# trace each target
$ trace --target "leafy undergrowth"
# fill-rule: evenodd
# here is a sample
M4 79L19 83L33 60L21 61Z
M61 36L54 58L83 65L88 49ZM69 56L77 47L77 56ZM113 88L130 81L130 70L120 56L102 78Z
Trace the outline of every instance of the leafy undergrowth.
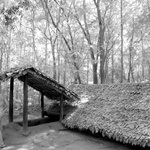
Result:
M55 114L59 116L60 112L60 106L59 102L55 101L51 101L47 103L46 103L44 107L45 112L46 111L48 115ZM28 118L29 120L36 119L41 117L41 108L40 104L33 104L28 106ZM21 102L14 102L14 106L13 115L14 121L22 121L23 119L23 106ZM76 107L77 106L72 106L71 104L66 102L64 105L64 115L65 115L69 112L75 109ZM7 124L8 122L9 111L8 108L6 108L5 113L3 120L4 123L2 124Z
M99 133L99 132L103 135L121 142L130 144L135 145L139 145L143 147L150 146L150 88L150 83L143 83L139 84L123 84L101 85L77 85L72 88L80 96L81 100L86 98L89 101L80 105L76 110L69 114L67 116L63 121L66 126L70 128L77 128L81 130L89 130L93 133Z
M54 102L51 106L50 104L48 108L47 106L47 109L45 109L48 114L60 114L60 103L58 102ZM64 115L68 114L68 113L76 108L77 107L71 104L73 103L64 102L64 104L63 111Z
M41 108L40 104L33 104L29 106L28 107L28 119L36 119L40 117L41 117ZM22 121L23 119L23 105L22 107L21 103L14 103L13 117L14 121ZM4 123L2 124L7 124L8 122L9 114L8 107L5 111L5 112L2 122ZM48 107L47 105L46 108Z

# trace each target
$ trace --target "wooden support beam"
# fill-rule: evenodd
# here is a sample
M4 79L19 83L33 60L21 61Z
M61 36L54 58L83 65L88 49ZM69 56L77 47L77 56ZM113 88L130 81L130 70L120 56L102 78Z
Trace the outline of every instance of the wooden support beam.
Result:
M64 111L64 101L63 94L61 94L60 99L60 123L63 119Z
M13 122L13 98L14 84L14 78L11 78L10 81L10 93L9 97L10 95L9 100L9 122Z
M55 122L53 121L58 121L60 119L54 120L53 119L52 117L44 117L46 118L41 118L30 120L28 120L28 126L34 126L46 123ZM15 123L18 123L21 127L23 125L22 121L18 121Z
M23 135L28 135L29 134L28 129L28 77L26 74L24 77L23 92L24 97L23 104Z
M44 95L45 94L41 93L41 118L44 118Z

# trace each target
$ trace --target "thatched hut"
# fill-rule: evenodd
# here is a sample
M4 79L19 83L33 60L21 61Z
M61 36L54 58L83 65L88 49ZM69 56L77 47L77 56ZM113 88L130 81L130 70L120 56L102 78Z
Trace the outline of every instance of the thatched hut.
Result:
M45 115L44 112L44 96L51 100L57 100L60 105L59 109L61 110L59 112L60 122L63 118L64 106L64 102L67 101L74 101L78 99L78 95L75 93L66 88L65 87L54 80L41 71L31 66L22 66L24 67L20 67L12 68L9 70L2 72L0 72L0 81L6 81L10 79L10 83L9 108L9 122L13 122L14 98L13 100L14 87L14 83L15 79L19 79L18 80L23 82L23 134L27 135L29 134L28 129L28 125L31 124L28 119L28 86L29 86L38 91L41 93L41 116L43 119ZM41 121L41 117L40 120L34 120L34 123L32 124L37 124L37 122ZM47 117L46 120L47 122Z
M101 85L79 85L73 86L72 90L78 94L83 103L81 103L77 109L71 113L67 115L63 121L64 125L72 129L77 128L81 130L89 130L93 133L100 133L104 136L108 137L117 141L134 145L139 145L144 147L146 146L150 146L150 83L132 83L130 84L123 84Z

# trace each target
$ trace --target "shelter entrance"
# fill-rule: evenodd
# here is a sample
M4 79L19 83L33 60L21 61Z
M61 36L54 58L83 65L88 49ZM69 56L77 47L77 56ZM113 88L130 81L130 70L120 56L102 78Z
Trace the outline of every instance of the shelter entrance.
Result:
M63 86L43 73L37 69L33 67L29 66L31 67L28 67L14 68L4 72L0 73L0 81L5 81L9 79L10 79L10 86L9 105L9 122L13 122L13 114L14 106L13 108L14 100L13 101L14 94L13 96L14 90L14 79L18 78L17 79L23 82L23 124L22 122L23 128L23 134L28 134L28 90L28 86L30 86L41 93L41 118L44 118L44 96L45 96L49 99L54 100L54 99L60 102L60 115L59 120L62 121L63 117L64 108L63 105L65 100L69 101L73 101L79 99L77 94L67 89Z

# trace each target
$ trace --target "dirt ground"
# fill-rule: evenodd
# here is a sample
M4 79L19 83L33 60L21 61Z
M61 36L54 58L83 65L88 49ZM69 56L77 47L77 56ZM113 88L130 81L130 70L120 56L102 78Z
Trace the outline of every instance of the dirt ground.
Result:
M4 140L6 147L2 149L4 150L132 150L128 148L127 148L120 144L117 144L113 142L107 141L101 138L97 138L92 136L88 136L82 133L71 131L67 129L61 124L58 122L54 122L52 123L48 123L36 126L29 127L29 132L31 133L27 136L22 135L22 127L15 123L8 124L3 127L3 134Z

